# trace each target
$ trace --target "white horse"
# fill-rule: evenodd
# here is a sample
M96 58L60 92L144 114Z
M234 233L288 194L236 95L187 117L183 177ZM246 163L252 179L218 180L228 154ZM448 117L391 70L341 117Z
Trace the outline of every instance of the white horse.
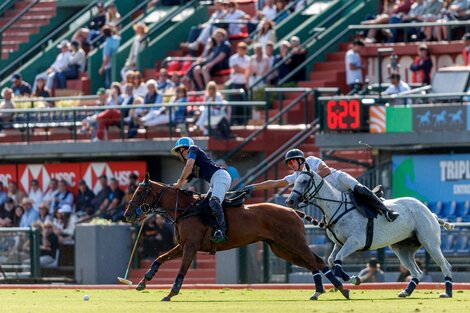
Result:
M399 293L398 297L407 297L413 292L423 274L415 261L415 254L421 246L425 248L444 273L446 292L439 295L442 299L452 297L452 277L451 266L443 255L440 248L441 242L441 235L440 226L452 231L453 225L443 221L434 214L424 205L416 199L407 197L390 200L385 200L384 204L401 215L392 223L388 222L383 215L379 215L374 221L374 231L370 251L389 246L399 259L402 265L410 271L412 278L406 289ZM350 277L341 269L342 262L351 254L364 248L366 244L366 226L368 219L355 210L348 194L338 191L319 175L315 172L303 171L297 179L292 192L286 201L287 205L292 208L298 208L299 203L306 202L313 204L314 198L324 214L328 237L335 243L334 248L328 259L328 263L334 270L334 274L349 282L357 285L361 283L358 277Z

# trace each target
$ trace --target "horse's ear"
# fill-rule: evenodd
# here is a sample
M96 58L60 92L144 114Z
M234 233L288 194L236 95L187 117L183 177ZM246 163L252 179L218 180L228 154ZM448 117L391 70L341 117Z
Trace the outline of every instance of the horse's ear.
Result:
M144 182L147 183L149 182L150 176L148 172L147 171L144 178Z

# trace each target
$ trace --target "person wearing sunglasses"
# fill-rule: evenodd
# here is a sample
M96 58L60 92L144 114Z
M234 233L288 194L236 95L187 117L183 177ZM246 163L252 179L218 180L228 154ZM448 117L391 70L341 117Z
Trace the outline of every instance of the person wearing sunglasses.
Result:
M217 228L210 239L216 243L221 243L227 241L226 230L226 225L222 203L225 197L225 194L229 189L231 185L231 178L228 172L224 169L216 165L214 161L199 147L195 145L193 140L188 137L182 137L176 141L175 147L171 151L172 155L177 155L182 162L186 164L178 180L173 186L177 188L181 188L193 178L200 178L206 180L210 185L208 196L210 193L209 205L216 220Z
M389 222L393 222L400 215L396 212L388 209L378 197L368 188L360 183L348 173L328 167L321 159L313 156L305 157L304 153L298 149L290 149L285 156L284 161L294 172L279 180L268 180L260 183L245 186L239 191L248 192L252 190L261 190L278 188L288 186L293 186L296 180L302 171L314 171L325 179L328 183L341 192L347 192L351 190L358 196L366 200L371 207L375 208L386 217Z

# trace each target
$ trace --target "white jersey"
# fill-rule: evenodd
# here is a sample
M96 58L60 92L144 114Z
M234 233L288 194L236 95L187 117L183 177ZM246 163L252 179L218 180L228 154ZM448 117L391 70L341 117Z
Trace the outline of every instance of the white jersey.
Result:
M323 178L329 183L329 184L338 190L345 192L349 190L354 190L354 188L359 182L351 176L344 172L330 167L331 174ZM306 157L305 163L308 164L310 171L318 172L319 168L322 164L326 166L326 165L322 160L318 158L313 156ZM294 185L295 181L300 176L301 171L297 171L283 178L286 180L290 186Z

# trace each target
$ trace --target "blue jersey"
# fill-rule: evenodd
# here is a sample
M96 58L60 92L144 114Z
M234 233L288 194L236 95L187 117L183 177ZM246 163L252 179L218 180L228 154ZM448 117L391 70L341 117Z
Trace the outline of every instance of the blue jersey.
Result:
M209 183L214 173L222 168L217 166L213 160L207 156L207 154L201 149L197 146L191 145L188 151L188 159L194 159L195 163L192 172L188 178L189 181L192 177L201 178Z

